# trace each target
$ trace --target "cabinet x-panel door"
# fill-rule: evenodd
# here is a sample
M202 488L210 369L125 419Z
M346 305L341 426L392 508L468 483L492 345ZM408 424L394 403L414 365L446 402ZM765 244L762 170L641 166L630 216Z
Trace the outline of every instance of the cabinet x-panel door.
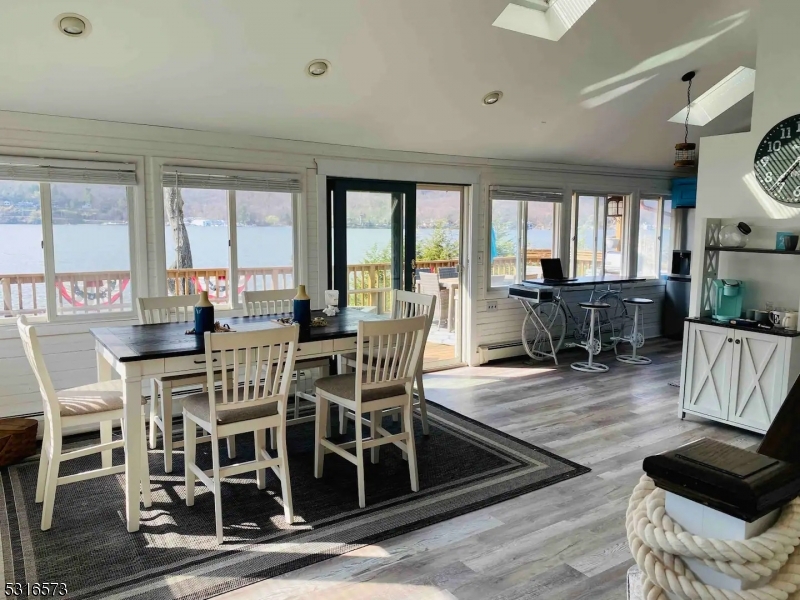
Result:
M733 358L733 332L721 327L709 326L698 324L690 327L691 335L689 341L684 400L684 409L727 420L730 389L730 376Z
M767 430L783 401L784 355L785 338L756 333L737 331L735 337L733 364L735 368L731 384L730 405L728 418L730 421Z

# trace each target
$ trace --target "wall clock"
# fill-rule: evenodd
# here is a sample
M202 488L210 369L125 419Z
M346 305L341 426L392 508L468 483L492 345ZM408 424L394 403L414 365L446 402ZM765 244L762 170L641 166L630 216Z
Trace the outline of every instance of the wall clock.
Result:
M796 115L782 121L774 127L765 135L758 148L755 157L754 166L756 179L764 190L774 199L782 203L800 206L800 115Z

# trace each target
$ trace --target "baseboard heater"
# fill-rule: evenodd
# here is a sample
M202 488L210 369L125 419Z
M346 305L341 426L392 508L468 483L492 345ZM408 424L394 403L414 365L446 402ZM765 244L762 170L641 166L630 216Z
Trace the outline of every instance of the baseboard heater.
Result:
M484 345L479 346L479 360L481 365L496 360L521 356L526 354L521 341L508 342Z

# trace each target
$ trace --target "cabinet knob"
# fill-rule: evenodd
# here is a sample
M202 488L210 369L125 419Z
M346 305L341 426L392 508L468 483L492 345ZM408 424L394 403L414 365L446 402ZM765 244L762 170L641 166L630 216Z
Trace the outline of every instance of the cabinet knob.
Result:
M740 344L741 342L741 340L740 339L736 339L735 342L736 344Z
M728 340L726 340L730 343L733 342L733 338L728 338Z

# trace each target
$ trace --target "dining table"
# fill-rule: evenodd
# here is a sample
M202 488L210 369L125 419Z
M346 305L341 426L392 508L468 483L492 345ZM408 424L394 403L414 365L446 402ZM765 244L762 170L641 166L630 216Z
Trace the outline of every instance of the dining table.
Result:
M181 376L202 373L206 370L204 336L186 332L192 327L192 323L164 323L160 324L103 327L89 329L95 340L98 381L111 380L115 372L122 381L125 425L126 432L138 432L143 425L141 408L142 382L157 376ZM353 307L344 307L336 316L328 316L319 310L311 312L311 318L320 317L326 321L323 326L301 327L295 360L329 357L356 351L358 324L362 321L386 320L389 316L366 312ZM138 531L140 523L140 488L142 436L135 433L125 435L125 501L127 528L129 532ZM220 325L229 325L231 331L253 332L288 326L277 321L291 315L278 314L265 316L219 318Z

